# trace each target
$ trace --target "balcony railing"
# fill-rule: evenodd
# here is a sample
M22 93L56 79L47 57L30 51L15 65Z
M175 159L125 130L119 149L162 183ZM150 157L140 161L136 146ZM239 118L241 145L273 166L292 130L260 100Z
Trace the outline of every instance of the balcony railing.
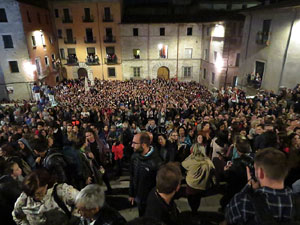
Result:
M90 55L92 56L87 56L86 60L86 64L89 65L100 65L99 60L100 59L96 56Z
M113 22L113 16L111 15L107 15L109 16L104 16L103 18L103 22Z
M115 36L104 36L104 43L115 43L116 41Z
M76 44L76 38L72 37L74 38L65 38L64 41L65 44Z
M256 38L256 43L260 45L264 45L269 46L270 44L271 33L269 32L258 32Z
M82 16L82 21L86 23L93 22L94 22L94 18L93 15L88 16L84 15L86 16Z
M108 55L107 59L106 57L105 59L105 63L109 65L116 64L118 64L117 56L115 55Z
M72 17L63 17L62 22L63 23L73 23L73 21Z
M73 55L69 55L71 56L68 56L67 61L67 65L78 65L78 60L76 56L74 57Z
M87 43L96 43L96 37L87 37L89 38L85 37L84 42Z

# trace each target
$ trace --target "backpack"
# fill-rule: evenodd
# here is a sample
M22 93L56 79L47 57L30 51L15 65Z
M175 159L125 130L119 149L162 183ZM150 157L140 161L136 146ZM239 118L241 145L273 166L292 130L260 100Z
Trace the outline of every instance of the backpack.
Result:
M61 153L55 152L46 157L44 164L44 165L48 165L49 161L54 157L61 157L65 163L64 171L66 175L68 184L73 186L76 187L76 184L77 174L74 174L74 173L76 170L76 165L74 165L74 161L72 161L72 159L67 157L63 154Z
M292 195L293 208L292 213L292 218L288 221L277 221L272 215L269 209L264 196L262 194L258 193L249 193L250 199L253 204L255 212L255 214L258 220L258 224L260 225L300 225L300 195ZM257 224L257 223L253 221L254 220L250 221L246 224Z

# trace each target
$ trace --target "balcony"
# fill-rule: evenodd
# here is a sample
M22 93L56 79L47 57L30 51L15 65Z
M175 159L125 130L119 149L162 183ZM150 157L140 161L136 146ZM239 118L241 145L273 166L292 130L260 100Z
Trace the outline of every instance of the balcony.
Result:
M109 16L104 16L103 18L103 22L113 22L113 16L111 15L107 15Z
M98 56L96 55L89 55L91 56L87 56L86 61L86 65L92 65L90 66L95 65L100 65Z
M256 38L256 42L257 44L262 45L269 46L270 44L271 33L269 32L258 32Z
M109 54L107 58L105 58L105 64L109 65L118 64L117 56L114 54L110 55Z
M73 23L73 21L72 17L65 17L62 19L62 23Z
M96 43L96 37L85 37L84 42L87 43Z
M86 15L84 16L82 16L82 22L87 23L94 22L94 18L93 15L88 16Z
M74 38L64 38L64 43L67 44L76 44L76 38L72 37Z
M115 43L116 41L115 36L104 36L104 43Z
M68 55L67 60L67 65L74 66L78 65L78 60L76 56L72 55Z

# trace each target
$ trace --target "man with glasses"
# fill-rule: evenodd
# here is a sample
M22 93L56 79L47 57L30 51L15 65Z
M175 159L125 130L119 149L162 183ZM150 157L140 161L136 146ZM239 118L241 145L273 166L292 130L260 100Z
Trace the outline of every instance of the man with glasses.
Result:
M132 205L136 202L138 206L139 216L143 216L145 212L147 199L148 195L152 189L156 184L156 174L160 165L161 165L162 161L159 156L155 150L151 145L151 140L149 135L145 132L135 135L132 142L132 146L134 150L131 160L130 177L129 200Z

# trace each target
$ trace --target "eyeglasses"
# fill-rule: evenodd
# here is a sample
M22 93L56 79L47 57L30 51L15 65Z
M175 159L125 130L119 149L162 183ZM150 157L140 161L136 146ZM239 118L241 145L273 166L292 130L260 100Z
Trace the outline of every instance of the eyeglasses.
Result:
M133 142L131 143L134 144L139 144L141 143Z

